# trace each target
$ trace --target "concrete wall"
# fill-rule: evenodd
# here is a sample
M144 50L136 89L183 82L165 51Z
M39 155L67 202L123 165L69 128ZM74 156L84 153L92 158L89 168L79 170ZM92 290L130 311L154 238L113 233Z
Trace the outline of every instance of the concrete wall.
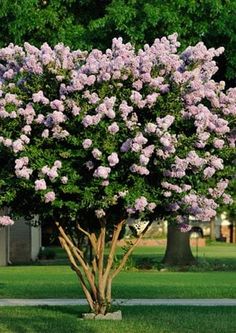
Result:
M5 228L0 228L0 266L3 266L7 265L8 257L7 249L8 237L8 228L7 228L3 227Z
M10 235L10 255L9 255L11 263L25 263L30 261L31 259L31 234L30 229L31 229L30 225L26 224L24 220L25 219L20 219L15 222L15 224L11 226Z
M35 261L37 258L39 251L40 248L42 244L41 232L41 228L40 226L38 227L31 227L31 260Z
M37 259L38 252L41 246L41 227L33 227L22 218L16 221L14 225L10 229L10 240L9 249L10 247L9 258L11 263L28 263Z

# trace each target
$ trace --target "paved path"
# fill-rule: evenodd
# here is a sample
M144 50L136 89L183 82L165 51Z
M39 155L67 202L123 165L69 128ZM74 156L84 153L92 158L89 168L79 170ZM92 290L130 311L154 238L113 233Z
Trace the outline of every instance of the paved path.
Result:
M123 305L127 306L144 305L146 306L151 305L167 305L174 306L172 305L193 306L236 306L236 299L116 299L112 301L114 305ZM87 305L87 301L84 299L0 299L0 306L40 306L45 305L52 306L75 305Z

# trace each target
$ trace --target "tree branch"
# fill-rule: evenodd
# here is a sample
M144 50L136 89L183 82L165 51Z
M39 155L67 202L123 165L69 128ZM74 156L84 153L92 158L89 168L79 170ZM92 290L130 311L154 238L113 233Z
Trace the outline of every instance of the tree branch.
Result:
M97 248L97 243L95 234L93 233L91 234L84 229L78 224L77 225L78 230L82 232L83 234L87 236L94 250L95 252Z
M103 278L104 278L104 283L106 284L109 274L113 264L115 253L116 248L118 239L123 226L125 224L125 220L122 220L120 223L115 226L113 233L111 244L111 246L108 257L107 264Z
M139 236L134 242L124 256L121 261L118 267L113 271L111 275L111 279L113 279L121 270L124 266L128 258L133 251L134 249L138 244L148 229L152 223L153 222L149 222L147 226L145 228L140 234Z
M89 283L92 291L94 295L95 299L97 299L97 291L94 279L94 277L87 262L85 262L85 258L80 255L81 251L76 247L66 234L63 229L59 224L57 221L56 224L62 237L65 241L72 252L81 265Z
M73 270L75 270L75 271L77 275L80 280L83 291L88 301L90 307L94 312L94 301L86 285L83 275L80 270L73 256L69 247L63 237L60 236L58 237L61 244L62 248L64 248L68 256L70 262L72 266Z
M98 257L98 285L99 293L100 298L105 299L105 287L103 281L103 275L104 257L105 240L106 232L106 222L107 221L103 220L99 223L101 223L101 227L100 234L98 240L98 253L97 251Z

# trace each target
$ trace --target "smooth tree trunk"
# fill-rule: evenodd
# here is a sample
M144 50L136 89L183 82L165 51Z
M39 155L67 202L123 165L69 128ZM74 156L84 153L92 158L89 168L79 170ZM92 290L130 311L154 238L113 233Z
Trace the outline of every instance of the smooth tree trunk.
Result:
M210 222L210 238L213 242L214 241L216 240L215 231L215 218L212 218Z
M172 266L183 266L196 264L196 260L193 255L191 250L190 243L190 232L181 232L176 226L169 223L168 225L167 240L167 244L166 251L164 257L162 261L165 264Z
M121 221L115 225L107 256L104 255L105 247L106 232L107 232L105 220L101 220L99 232L89 232L83 229L79 224L77 225L78 231L88 238L90 244L92 249L92 254L90 258L86 256L82 248L74 238L70 236L60 224L61 223L56 222L59 232L59 240L62 246L65 250L69 259L72 268L75 272L80 282L85 296L88 302L91 311L97 315L100 314L104 315L109 311L111 304L111 297L112 281L122 269L126 263L128 258L141 239L148 229L151 223L148 224L136 240L130 244L127 250L119 263L114 265L117 243L122 229L125 223L125 220Z

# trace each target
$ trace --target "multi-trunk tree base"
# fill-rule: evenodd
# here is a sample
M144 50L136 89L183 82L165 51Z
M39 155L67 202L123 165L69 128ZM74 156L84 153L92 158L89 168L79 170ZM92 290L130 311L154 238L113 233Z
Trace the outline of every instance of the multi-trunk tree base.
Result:
M105 255L105 242L107 230L106 220L100 220L100 228L96 232L92 232L85 230L78 224L77 227L77 231L87 237L91 245L92 251L91 259L86 258L83 249L79 247L77 240L72 235L68 234L58 222L56 224L59 231L59 238L61 245L66 251L72 268L76 273L80 281L84 293L90 307L92 313L103 316L107 314L111 307L111 294L112 282L116 275L121 271L130 255L148 229L151 223L147 225L143 231L133 243L131 243L118 264L114 264L117 243L122 229L125 223L125 220L120 221L114 226L112 238L109 243L109 247L107 255Z
M93 313L86 313L82 314L82 319L87 320L122 320L122 312L119 310L114 312L109 312L104 315L100 314L97 314L97 315Z

